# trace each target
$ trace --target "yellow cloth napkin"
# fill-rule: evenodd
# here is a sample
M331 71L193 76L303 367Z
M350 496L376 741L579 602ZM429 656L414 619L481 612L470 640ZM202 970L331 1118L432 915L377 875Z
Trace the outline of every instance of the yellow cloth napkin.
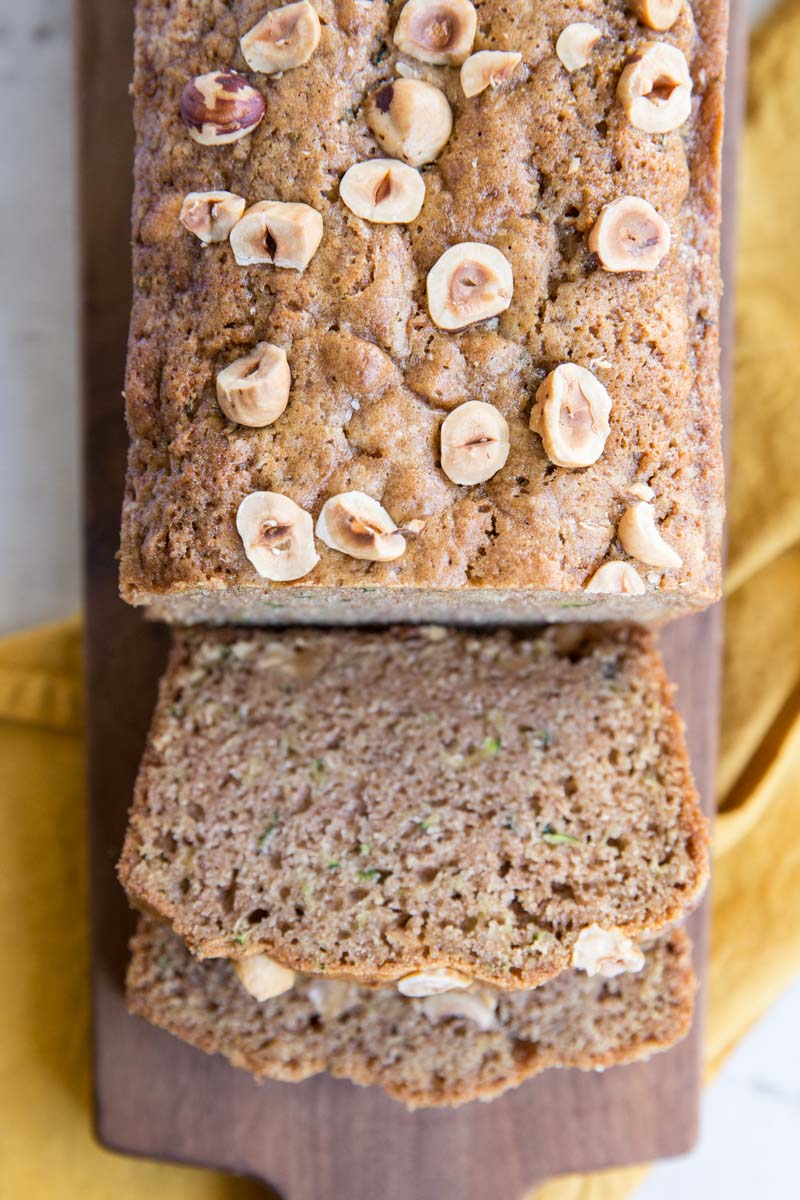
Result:
M705 1056L709 1076L800 968L800 660L800 478L795 463L800 437L800 252L795 209L800 191L800 90L800 6L789 2L755 37L750 73L750 103L744 144L738 291L738 324L723 731L719 778L720 816L716 825L710 1000ZM0 936L5 970L0 996L0 1197L57 1200L62 1197L218 1200L264 1195L250 1183L203 1172L124 1159L99 1149L90 1133L88 970L85 880L84 784L80 711L80 633L77 621L6 639L0 646L0 794L3 864L0 874ZM643 1176L638 1168L556 1180L537 1191L537 1200L622 1200Z

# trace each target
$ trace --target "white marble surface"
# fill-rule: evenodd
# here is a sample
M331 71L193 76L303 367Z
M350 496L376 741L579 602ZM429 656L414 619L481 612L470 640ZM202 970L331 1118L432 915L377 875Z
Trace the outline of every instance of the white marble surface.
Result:
M70 0L0 0L0 83L4 99L3 125L6 162L14 165L0 174L0 273L0 377L2 381L0 455L0 559L4 564L0 594L0 632L67 614L79 605L78 470L79 421L77 401L75 179L71 71ZM792 989L735 1053L704 1099L702 1140L699 1149L681 1161L657 1166L640 1193L640 1200L701 1200L719 1195L727 1200L777 1200L798 1194L795 1148L800 1121L800 983ZM754 9L764 8L770 0L752 0Z

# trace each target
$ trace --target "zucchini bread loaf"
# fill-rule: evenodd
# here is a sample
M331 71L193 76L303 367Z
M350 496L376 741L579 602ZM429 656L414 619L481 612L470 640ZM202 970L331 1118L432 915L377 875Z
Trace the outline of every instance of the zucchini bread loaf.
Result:
M682 730L651 634L635 626L558 625L529 635L415 627L386 631L189 630L177 633L139 776L119 872L133 904L169 922L199 957L241 958L262 953L293 969L375 983L433 972L454 972L504 988L531 988L573 965L594 969L609 957L634 963L639 952L630 944L680 919L697 902L707 876L707 834L687 762Z
M650 620L704 607L719 595L722 504L718 362L718 224L725 11L724 0L584 0L574 3L443 0L304 0L281 7L261 0L138 0L135 82L134 294L126 388L130 451L122 534L121 583L124 598L169 621L346 622L371 620L522 621L567 619L578 605L586 618Z
M612 978L591 978L579 972L567 972L534 991L509 993L484 988L418 999L404 998L391 988L372 990L337 981L300 977L286 993L261 1003L244 989L228 961L197 962L176 934L149 918L142 918L133 941L126 994L130 1010L210 1053L219 1053L257 1077L298 1081L323 1071L365 1085L376 1084L410 1107L448 1105L493 1097L550 1067L601 1068L637 1060L671 1046L688 1031L695 989L688 939L682 931L673 931L646 947L641 971Z

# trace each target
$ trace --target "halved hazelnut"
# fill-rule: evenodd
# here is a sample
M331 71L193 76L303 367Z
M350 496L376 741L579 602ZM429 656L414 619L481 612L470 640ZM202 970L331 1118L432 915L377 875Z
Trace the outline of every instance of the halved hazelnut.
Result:
M581 930L573 949L572 960L573 968L584 971L591 976L599 975L607 979L627 972L635 973L642 969L645 961L644 955L639 947L616 928L604 929L596 923Z
M470 98L479 94L489 87L496 87L508 80L522 60L522 56L519 52L489 51L480 51L473 54L463 63L460 73L460 82L465 95Z
M617 94L630 121L634 126L646 132L663 133L674 130L686 121L691 112L691 79L685 57L679 49L666 42L644 42L622 72L617 89Z
M415 521L400 530L387 512L376 500L362 492L353 491L332 496L324 504L316 523L316 535L327 546L357 559L373 561L389 561L401 557L406 548L405 535L419 533L424 522Z
M442 1020L456 1018L467 1019L476 1025L481 1031L487 1031L496 1027L495 1013L497 1006L497 997L490 994L486 988L480 994L471 992L454 992L429 996L420 1001L419 1008L432 1023Z
M466 989L472 984L469 977L457 971L447 968L434 968L415 971L398 980L396 986L398 991L404 996L413 998L428 997L458 989Z
M662 32L669 30L677 19L683 6L683 0L629 0L629 6L639 20L650 28L657 31Z
M414 220L418 215L425 200L425 183L419 172L405 163L390 159L381 158L364 161L349 168L340 182L339 193L344 204L357 216L369 221L379 223L404 223Z
M495 316L509 308L513 293L513 273L510 263L498 249L487 244L467 242L458 244L445 251L427 275L427 297L430 316L439 328L454 331Z
M264 115L266 106L263 96L241 75L233 71L215 71L189 79L183 89L180 104L181 117L191 137L198 143L211 146L231 143L243 137L257 127Z
M461 65L471 53L477 27L477 13L474 5L467 0L408 0L402 10L393 35L394 43L400 51L420 61L437 65Z
M326 1020L334 1020L358 1003L360 998L360 993L357 985L344 980L315 978L308 987L308 998L319 1016Z
M603 564L594 574L586 585L584 590L589 593L632 595L644 594L646 590L644 583L635 569L631 564L619 561Z
M510 439L507 421L493 405L479 401L469 401L454 409L446 418L441 427L441 465L444 472L455 484L469 485L486 481L504 466L509 454Z
M554 464L567 468L585 467L595 463L602 453L610 431L609 422L611 399L603 384L587 369L573 363L564 363L551 371L536 391L536 402L530 414L530 429L541 436L546 454Z
M240 265L271 263L278 267L304 270L317 250L323 234L323 219L319 212L304 203L263 201L250 206L230 233L230 242L236 262Z
M229 191L190 192L184 199L179 216L181 223L205 244L217 243L225 241L233 227L243 214L246 206L245 199Z
M245 497L238 508L236 524L247 557L261 578L282 582L298 579L308 574L319 560L314 541L312 517L287 496L271 492L254 492Z
M589 61L593 49L602 36L601 31L589 23L577 22L569 25L562 30L556 42L556 54L567 71L573 72L586 66Z
M263 954L257 954L234 962L234 968L242 985L258 1002L264 1002L285 993L294 987L296 979L295 972Z
M669 250L671 239L670 228L652 205L640 197L626 196L605 205L590 233L588 243L590 250L597 254L603 267L611 272L652 271L658 266Z
M633 557L648 565L669 569L678 568L682 565L682 559L677 553L663 538L657 529L655 509L651 503L640 501L631 506L624 514L618 526L618 537L625 551Z
M434 161L440 153L451 135L453 124L452 112L447 98L439 88L421 80L401 78L381 86L368 97L365 107L365 118L370 129L385 151L415 167Z
M291 384L291 374L285 350L268 342L260 342L249 354L239 358L220 371L216 379L217 398L220 408L228 419L245 426L255 428L267 426L278 418L287 406Z
M320 21L316 11L307 0L287 4L268 13L240 39L240 45L245 61L252 70L267 74L279 73L302 65L310 59L319 44L321 33Z

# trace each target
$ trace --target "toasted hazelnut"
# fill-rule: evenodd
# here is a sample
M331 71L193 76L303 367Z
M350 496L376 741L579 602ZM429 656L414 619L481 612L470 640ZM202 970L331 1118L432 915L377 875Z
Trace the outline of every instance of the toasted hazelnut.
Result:
M428 996L420 1001L419 1008L432 1023L447 1019L458 1018L470 1020L482 1031L487 1031L496 1027L495 1015L498 999L490 994L487 989L482 989L480 993L470 991L466 992L453 992Z
M339 193L344 204L357 216L369 221L379 223L404 223L414 220L421 210L425 197L425 184L421 175L416 169L402 162L390 159L381 158L364 161L349 168L340 182Z
M569 25L562 30L556 42L556 53L566 70L571 73L586 66L589 61L593 49L602 36L601 31L591 24L583 22L577 22Z
M343 980L317 978L308 987L308 997L317 1014L325 1020L334 1020L359 1002L359 989L357 985Z
M291 375L286 353L282 348L267 342L261 342L248 354L233 361L217 375L216 387L219 406L228 419L248 427L257 428L269 425L283 413L287 405L291 386Z
M225 241L233 227L243 214L246 204L244 198L227 191L210 191L201 193L195 192L186 194L178 217L188 231L194 234L205 244L216 243Z
M582 929L573 948L572 961L573 968L584 971L591 976L599 975L607 979L626 972L638 972L644 965L644 955L639 947L616 928L605 929L595 924Z
M401 557L406 548L405 535L418 533L425 523L417 521L411 522L403 530L399 529L387 512L376 500L362 492L354 491L335 495L326 501L317 520L316 535L326 546L358 559L373 561L389 561Z
M510 439L507 421L493 405L479 401L469 401L452 410L441 426L441 464L443 472L456 484L469 485L486 481L504 466L509 454Z
M519 52L489 51L480 51L473 54L463 63L460 73L460 80L463 92L469 98L479 94L489 87L496 87L508 80L522 60L522 56Z
M609 424L611 400L605 387L589 370L573 363L564 363L551 371L536 391L536 402L531 411L530 428L541 436L546 454L554 464L567 468L585 467L595 463L602 453L610 431Z
M651 204L639 197L625 196L604 206L589 235L588 243L590 250L597 254L603 267L611 272L652 271L658 266L669 250L671 239L670 228Z
M477 13L473 4L466 0L408 0L402 10L394 31L393 40L400 51L420 61L437 65L461 65L471 53L477 27Z
M368 97L365 107L365 118L370 129L384 150L414 167L434 161L440 153L451 135L453 124L452 112L447 98L439 88L420 80L402 78L381 86Z
M630 8L639 20L650 28L657 31L662 32L669 30L677 19L683 6L683 0L628 0Z
M241 75L233 71L215 71L190 79L183 88L180 104L180 113L191 137L198 143L211 146L231 143L243 137L257 127L264 115L266 105L263 96Z
M433 321L439 328L454 331L495 316L509 308L513 293L513 275L510 263L498 249L487 244L467 242L458 244L445 251L427 275L427 296L429 312Z
M296 979L295 972L263 954L257 954L234 962L236 972L243 987L259 1002L264 1002L285 993L294 987Z
M245 497L238 508L236 524L247 557L261 578L282 582L298 579L308 574L319 560L314 542L312 517L287 496L271 492L254 492Z
M617 94L630 121L634 126L646 132L663 133L676 129L687 120L691 111L691 79L685 57L680 50L666 42L644 42L622 72L617 88Z
M410 998L429 997L459 989L467 989L472 982L469 977L457 971L447 968L432 968L413 972L398 980L396 986L398 991L403 995Z
M236 262L240 265L271 263L278 267L304 270L317 250L323 234L323 219L319 212L305 203L288 203L273 201L263 201L250 206L230 233L230 241Z
M635 569L631 564L619 561L605 563L594 574L586 585L584 590L589 593L632 595L644 594L646 590L644 583Z
M656 527L655 510L651 503L640 501L631 506L624 514L618 526L618 537L625 551L633 557L648 565L667 569L678 568L682 565L682 560L675 550L667 544Z
M321 33L320 21L316 11L307 0L287 4L268 13L240 39L240 45L245 61L252 70L267 74L279 73L302 65L310 59L319 44Z

